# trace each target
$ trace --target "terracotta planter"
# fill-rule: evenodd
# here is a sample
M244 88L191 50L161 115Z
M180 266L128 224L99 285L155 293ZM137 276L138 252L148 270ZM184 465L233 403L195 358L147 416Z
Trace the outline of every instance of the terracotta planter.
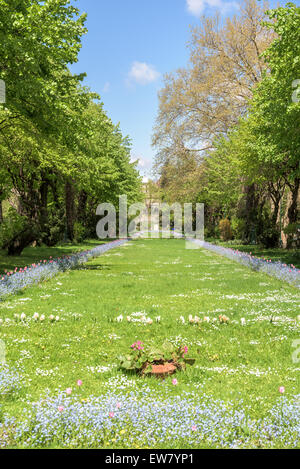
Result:
M168 363L160 364L153 364L151 365L152 369L153 370L149 373L154 376L163 378L164 377L171 375L176 372L177 368L177 367L174 363L170 362L166 362Z

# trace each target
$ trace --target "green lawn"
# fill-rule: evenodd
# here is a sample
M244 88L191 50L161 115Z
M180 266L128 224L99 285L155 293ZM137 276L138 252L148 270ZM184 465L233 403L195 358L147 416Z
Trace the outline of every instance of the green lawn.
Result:
M58 245L54 247L41 246L39 247L31 247L25 248L20 256L7 256L5 251L0 250L0 275L6 271L4 270L10 271L14 270L16 267L21 268L32 264L37 263L41 260L58 257L87 249L91 249L99 244L99 240L87 240L80 244L69 243Z
M278 391L279 386L285 386L285 398L290 399L299 392L299 364L293 363L293 341L299 338L299 324L296 319L299 309L299 290L265 275L253 272L241 265L202 249L193 250L185 249L185 242L181 240L139 240L110 251L89 263L0 303L0 318L12 320L0 326L0 338L6 344L7 362L12 367L19 366L23 378L21 390L2 399L2 412L22 420L22 410L45 395L53 396L67 388L72 388L75 397L82 401L107 393L127 393L147 387L157 399L174 399L188 391L190 399L206 398L208 403L219 399L237 408L242 404L249 418L256 420L268 415L269 410L283 398ZM151 377L145 379L124 374L118 367L118 356L127 351L136 340L161 346L166 340L189 347L189 355L196 358L196 365L176 374L178 384L174 386L170 377L163 381ZM138 435L134 436L134 444L124 436L114 437L111 429L102 442L105 447L148 447ZM154 321L152 325L127 322L125 317L137 312L143 312ZM188 447L188 437L177 441L157 442L155 447ZM210 321L194 325L188 322L188 315L209 316ZM25 322L15 322L14 314L27 314ZM34 313L45 316L45 321L36 323L32 318ZM195 447L215 446L203 436L203 444L198 443ZM218 315L227 315L229 324L220 324ZM60 318L52 324L48 318L51 314ZM260 446L253 436L250 446ZM79 378L83 384L78 390L75 384ZM47 256L39 250L36 259ZM114 321L120 314L124 317L122 322ZM185 317L185 325L179 321L180 316ZM275 441L276 446L281 448L282 441ZM162 317L159 323L154 322L157 316ZM5 266L5 259L1 258L1 265ZM241 325L241 318L245 318L245 325ZM53 445L60 447L63 443L57 442ZM70 247L61 247L60 252Z
M294 249L280 249L282 248L267 249L261 246L253 245L243 245L239 244L222 242L222 243L218 242L217 244L220 244L226 247L233 249L237 249L244 252L251 253L255 256L261 258L269 259L275 262L279 261L285 264L291 265L292 264L300 270L300 250Z

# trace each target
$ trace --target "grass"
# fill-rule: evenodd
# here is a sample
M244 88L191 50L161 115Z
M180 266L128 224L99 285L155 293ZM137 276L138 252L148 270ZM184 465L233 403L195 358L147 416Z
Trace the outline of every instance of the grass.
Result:
M21 268L32 264L37 263L41 260L48 259L52 256L53 258L58 257L79 251L90 249L100 244L98 240L86 240L85 242L78 244L70 243L66 243L58 245L54 247L41 246L35 247L26 247L20 256L7 256L5 250L0 250L0 275L6 271L11 271L15 269L15 267Z
M139 240L113 250L77 269L62 274L50 281L29 289L0 304L0 319L10 318L12 322L0 326L0 338L6 345L6 358L9 365L19 367L23 376L22 390L0 400L2 412L22 420L23 408L47 394L53 395L70 387L75 391L77 379L82 380L83 386L75 392L85 399L105 393L119 392L124 383L127 391L146 385L161 397L182 395L185 391L199 395L205 394L210 399L221 399L229 403L242 402L251 419L264 417L280 398L278 388L284 386L287 399L299 392L299 366L292 361L293 341L299 339L299 325L296 320L299 304L299 291L263 274L253 272L243 266L205 250L187 250L183 240ZM127 351L135 340L161 345L166 340L189 346L189 355L196 358L195 366L177 374L178 385L173 387L171 378L161 381L151 377L144 380L137 376L126 376L118 367L118 356ZM150 325L126 323L126 316L142 310L154 320L156 316L161 316L161 322ZM210 317L210 323L203 322L199 325L182 324L177 320L183 315L187 321L189 314ZM43 323L33 321L15 322L14 315L24 313L30 319L35 312L47 317ZM229 324L219 324L218 317L221 313L229 318ZM60 317L59 322L49 323L50 314ZM23 257L33 262L32 250ZM124 315L124 322L115 322L115 317ZM241 326L241 318L245 318L247 325ZM57 249L66 250L70 246Z
M300 270L300 253L299 249L286 249L278 248L268 249L261 246L255 245L247 245L237 244L233 242L229 243L223 242L216 243L232 249L237 249L244 252L251 253L255 256L261 258L269 259L273 261L280 261L281 263L290 265L292 264Z

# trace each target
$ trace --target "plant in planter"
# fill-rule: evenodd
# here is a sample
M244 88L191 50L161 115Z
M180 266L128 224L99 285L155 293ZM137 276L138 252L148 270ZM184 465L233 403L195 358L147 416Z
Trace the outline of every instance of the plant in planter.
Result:
M186 346L175 347L174 345L167 341L159 348L152 346L146 346L140 340L131 345L129 353L119 357L121 368L127 371L131 371L143 375L154 375L160 377L168 376L174 373L178 370L184 370L187 364L194 365L195 359L186 357L189 348Z

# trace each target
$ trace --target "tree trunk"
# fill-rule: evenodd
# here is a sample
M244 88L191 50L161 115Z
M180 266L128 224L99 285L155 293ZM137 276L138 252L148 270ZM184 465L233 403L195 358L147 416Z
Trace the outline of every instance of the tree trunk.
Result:
M0 199L0 224L3 223L3 211L2 206L2 202Z
M74 234L75 212L75 196L74 185L69 181L67 181L65 185L65 192L66 214L66 235L68 240L73 241L74 239Z
M29 227L17 235L11 240L10 241L7 246L8 256L20 256L25 247L26 247L35 240L36 236L35 231L31 228Z
M300 179L298 178L297 178L293 186L290 186L292 198L291 200L291 204L288 210L288 216L289 224L297 223L298 217L298 205L299 193Z
M39 220L42 237L43 242L47 242L48 234L46 231L47 230L48 216L48 206L47 208L48 200L48 192L49 186L48 181L44 181L41 185L40 190L40 202L41 200L40 215Z
M81 191L80 192L78 198L78 218L81 223L84 223L86 219L86 213L87 197L88 199L87 193L83 190Z
M298 221L299 211L298 207L299 195L300 178L297 178L293 186L289 185L291 192L291 203L288 209L288 219L289 225L292 224L296 224ZM287 237L287 248L289 248L293 247L294 238L294 234L289 234Z

